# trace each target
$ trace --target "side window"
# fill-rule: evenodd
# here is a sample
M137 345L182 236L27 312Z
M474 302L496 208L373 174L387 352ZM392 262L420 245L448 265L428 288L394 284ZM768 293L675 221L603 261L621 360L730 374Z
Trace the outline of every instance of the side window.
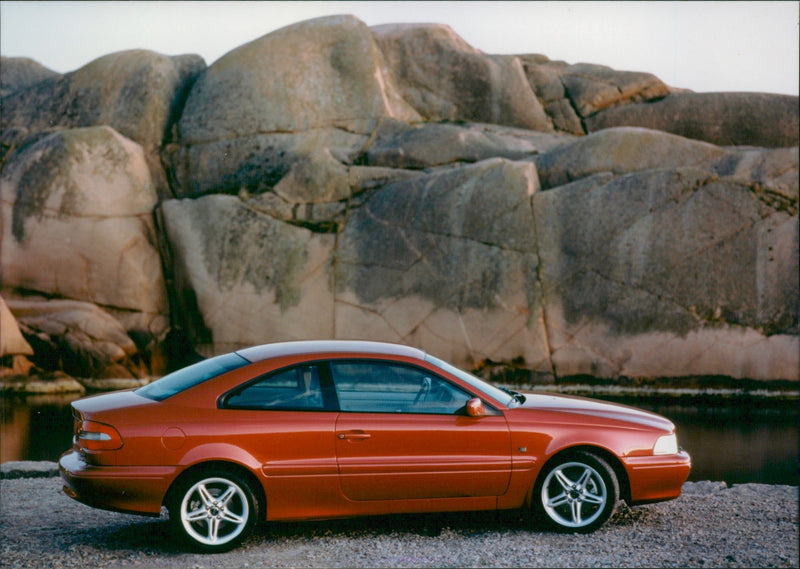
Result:
M323 410L324 408L319 369L318 365L305 365L278 371L252 382L230 394L225 401L225 408L247 409Z
M427 370L407 365L382 362L347 361L343 362L331 361L331 369L335 387L341 410L355 412L412 413L453 414L462 409L471 395Z

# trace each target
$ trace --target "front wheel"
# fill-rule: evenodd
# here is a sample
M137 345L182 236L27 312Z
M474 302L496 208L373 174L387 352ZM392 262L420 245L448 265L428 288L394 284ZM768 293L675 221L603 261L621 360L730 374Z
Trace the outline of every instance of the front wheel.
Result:
M254 493L247 481L236 472L220 471L211 473L203 472L188 477L179 484L168 507L170 515L170 520L178 534L194 549L207 552L219 552L231 549L243 541L253 528L257 514L257 506Z
M534 492L534 510L552 527L558 530L585 533L592 532L604 524L614 512L619 496L619 486L617 478L613 470L604 460L589 452L578 452L556 460L547 466L540 476Z

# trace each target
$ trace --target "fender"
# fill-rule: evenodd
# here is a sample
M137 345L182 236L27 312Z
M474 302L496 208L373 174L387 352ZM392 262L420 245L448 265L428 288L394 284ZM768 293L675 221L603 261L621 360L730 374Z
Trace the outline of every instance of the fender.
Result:
M544 463L558 453L573 447L592 447L600 449L618 457L635 456L646 456L652 454L652 446L655 441L654 433L643 430L621 427L617 428L626 432L625 437L619 437L606 426L603 431L597 429L593 434L593 438L586 438L587 425L565 425L551 431L552 438L548 442L544 450L542 458ZM625 446L620 444L620 440L628 441Z

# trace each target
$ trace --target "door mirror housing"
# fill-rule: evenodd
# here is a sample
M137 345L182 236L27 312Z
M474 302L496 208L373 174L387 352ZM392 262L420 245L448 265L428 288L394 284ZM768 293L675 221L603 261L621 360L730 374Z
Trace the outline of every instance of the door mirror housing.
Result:
M474 417L480 417L485 415L486 411L483 403L480 398L475 397L468 400L466 404L466 412L467 416Z

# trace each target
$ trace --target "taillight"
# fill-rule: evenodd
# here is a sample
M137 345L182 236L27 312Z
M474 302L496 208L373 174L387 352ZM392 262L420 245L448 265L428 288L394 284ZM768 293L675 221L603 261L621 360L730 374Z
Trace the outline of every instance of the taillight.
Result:
M92 421L82 421L76 435L78 445L88 450L115 450L121 448L123 444L122 438L115 428L109 425L104 424Z

